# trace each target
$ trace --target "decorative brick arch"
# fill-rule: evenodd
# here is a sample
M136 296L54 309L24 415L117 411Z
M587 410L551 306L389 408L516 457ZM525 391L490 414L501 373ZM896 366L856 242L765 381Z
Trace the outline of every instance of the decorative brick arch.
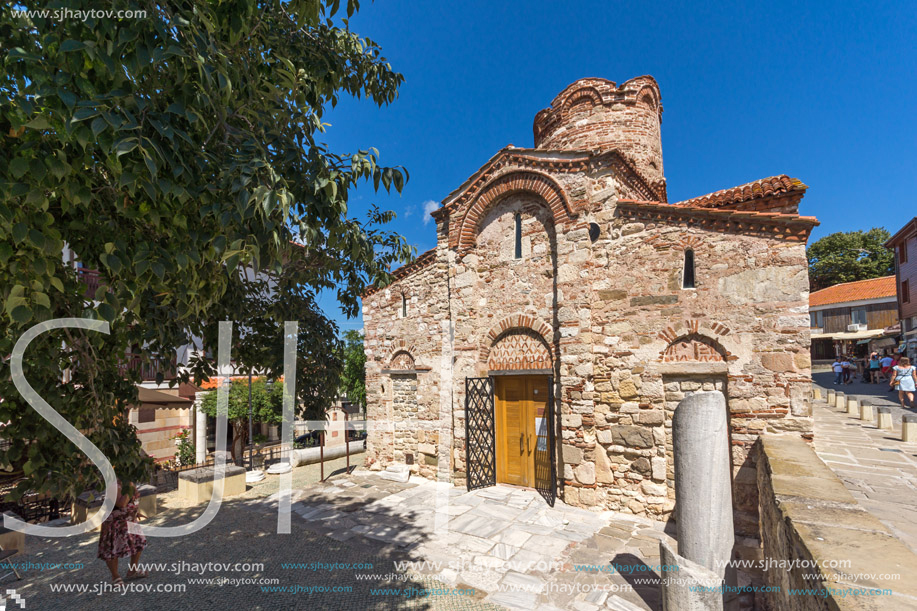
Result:
M565 113L571 108L579 103L584 99L588 99L592 102L592 106L602 105L603 101L601 94L593 86L586 86L575 90L569 93L560 106Z
M409 352L405 351L399 351L391 358L390 368L394 370L415 370L415 363L413 358Z
M469 207L463 218L457 246L460 252L465 252L474 246L481 221L492 206L504 197L514 193L527 192L540 196L550 208L556 226L560 225L567 216L572 217L573 211L565 193L561 186L551 176L530 170L515 170L495 178L485 185Z
M653 110L657 110L659 105L658 98L658 89L650 86L643 86L638 93L637 98L638 102L644 102L645 99L649 105Z
M487 364L492 369L508 370L519 369L552 369L553 353L552 344L554 337L553 331L547 323L533 316L521 313L517 313L504 318L489 330L480 354L481 362Z
M388 355L387 361L391 369L415 369L416 363L414 356L416 352L415 348L413 344L409 345L404 339L399 339L394 341ZM409 367L403 367L402 364L409 364Z
M696 319L689 319L681 323L677 323L668 327L657 336L666 342L666 347L659 353L659 361L670 362L698 361L703 362L729 362L734 361L738 358L725 348L721 339L730 333L730 329L718 322L703 323Z

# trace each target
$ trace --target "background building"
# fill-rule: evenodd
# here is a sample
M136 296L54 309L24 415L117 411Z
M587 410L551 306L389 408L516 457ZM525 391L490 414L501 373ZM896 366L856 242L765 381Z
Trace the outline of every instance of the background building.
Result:
M895 250L898 316L902 335L898 350L907 353L912 360L917 359L917 216L905 225L886 243L886 247Z
M895 276L887 276L879 278L839 284L811 293L809 297L810 323L813 361L831 361L838 355L862 357L873 351L893 351L896 345L895 339L899 332L897 325L898 321Z

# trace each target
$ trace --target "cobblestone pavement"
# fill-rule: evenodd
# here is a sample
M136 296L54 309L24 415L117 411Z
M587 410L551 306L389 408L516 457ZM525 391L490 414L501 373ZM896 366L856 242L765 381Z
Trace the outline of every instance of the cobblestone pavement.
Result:
M663 524L620 514L594 513L557 503L552 509L533 491L501 486L471 492L423 480L397 484L364 471L349 474L335 461L336 475L323 484L301 468L294 470L292 534L277 535L277 484L270 481L226 500L214 521L198 533L173 539L150 539L141 562L162 564L145 579L127 582L134 591L112 591L107 568L96 558L97 534L62 539L29 538L27 553L14 558L21 563L83 563L83 568L25 569L23 581L5 580L3 588L15 588L31 609L235 609L353 609L496 610L502 608L599 610L658 609L658 539L665 536ZM175 525L195 519L205 505L189 506L172 494L161 497L164 510L149 522L155 525ZM216 567L215 563L264 563L260 566ZM82 588L86 591L54 592L51 587ZM612 563L629 568L611 573ZM305 563L294 568L283 563Z
M844 393L848 396L853 396L861 400L867 400L877 407L886 407L890 408L893 420L897 426L901 424L902 415L917 413L914 408L902 408L899 402L897 392L889 392L888 382L881 382L877 384L866 383L855 377L851 384L833 385L834 374L830 372L822 372L813 374L813 380L815 384L823 388L823 395L825 397L824 389L833 389Z
M838 476L860 504L878 518L913 551L917 554L917 444L900 441L900 420L894 431L878 429L873 422L868 424L836 408L830 407L823 401L814 401L813 406L815 425L815 448L818 455Z

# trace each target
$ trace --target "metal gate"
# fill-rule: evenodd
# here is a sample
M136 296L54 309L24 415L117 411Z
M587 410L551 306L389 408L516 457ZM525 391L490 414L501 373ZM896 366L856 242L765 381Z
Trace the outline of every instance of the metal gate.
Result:
M466 378L465 386L466 442L466 484L469 491L476 489L496 485L494 389L493 379L488 377L483 378Z
M537 439L535 458L535 488L548 504L553 507L555 503L557 486L556 467L556 451L555 430L556 430L553 377L548 377L548 399L545 411L545 417L536 431Z

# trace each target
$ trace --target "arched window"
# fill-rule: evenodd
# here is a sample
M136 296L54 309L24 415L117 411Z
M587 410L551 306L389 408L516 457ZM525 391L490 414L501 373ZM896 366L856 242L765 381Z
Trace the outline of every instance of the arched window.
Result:
M406 318L407 316L407 301L406 296L403 292L401 295L401 314L402 318Z
M695 288L695 262L694 251L690 249L686 249L684 252L683 286L684 289Z
M515 241L515 259L522 259L522 221L520 213L516 213L514 219Z

